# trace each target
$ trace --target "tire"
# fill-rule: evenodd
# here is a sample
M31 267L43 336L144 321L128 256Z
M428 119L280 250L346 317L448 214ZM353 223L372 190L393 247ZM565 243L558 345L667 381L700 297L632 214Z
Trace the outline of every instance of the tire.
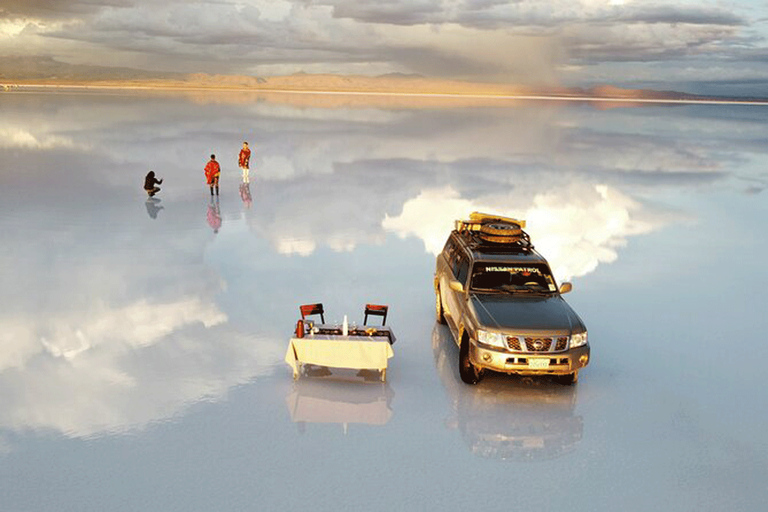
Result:
M444 311L443 309L440 291L439 286L436 290L436 319L437 323L441 324L445 324L446 322L444 315Z
M489 242L502 244L515 243L521 240L521 236L505 236L491 235L480 233L480 238L485 241Z
M522 236L522 230L519 224L512 223L508 223L495 222L481 225L480 229L480 233L491 236L508 237L517 237Z
M578 381L578 371L568 374L560 375L556 376L556 381L563 385L575 385Z
M464 383L472 385L479 383L482 378L482 370L478 369L471 361L469 355L469 340L465 335L460 345L459 368L460 377Z

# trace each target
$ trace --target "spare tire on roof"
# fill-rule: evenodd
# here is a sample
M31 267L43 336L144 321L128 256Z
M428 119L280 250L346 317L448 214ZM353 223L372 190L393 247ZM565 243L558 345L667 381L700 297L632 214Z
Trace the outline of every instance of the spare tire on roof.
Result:
M523 239L521 236L504 236L488 235L480 232L479 236L483 241L488 242L502 244L507 244L516 243Z
M523 232L521 226L518 224L513 223L491 222L493 223L482 224L480 228L480 233L484 235L489 235L495 237L500 237L519 238Z

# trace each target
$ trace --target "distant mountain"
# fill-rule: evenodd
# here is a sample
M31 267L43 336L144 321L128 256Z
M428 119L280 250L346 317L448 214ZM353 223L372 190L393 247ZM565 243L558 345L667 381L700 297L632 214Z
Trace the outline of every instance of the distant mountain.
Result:
M157 89L293 92L314 92L359 93L401 95L484 97L521 97L576 98L608 100L617 104L640 100L706 101L768 101L764 99L711 97L672 91L659 91L643 89L626 89L608 85L602 85L589 88L567 87L535 87L528 85L468 82L425 77L417 74L392 73L375 76L295 73L291 75L266 77L235 75L214 75L203 73L188 74L96 66L67 64L46 57L0 57L0 85L5 84L119 87L137 87Z
M155 72L130 68L69 64L61 62L49 57L11 57L5 56L0 58L0 80L7 81L25 81L40 80L49 81L60 80L83 81L154 79L165 79L183 77L181 73Z

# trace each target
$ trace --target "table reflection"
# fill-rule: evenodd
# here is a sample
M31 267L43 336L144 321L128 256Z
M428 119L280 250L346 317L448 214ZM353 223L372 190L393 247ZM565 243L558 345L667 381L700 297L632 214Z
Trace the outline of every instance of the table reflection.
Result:
M583 434L583 421L580 415L575 414L576 396L576 387L560 385L546 378L523 378L500 375L490 375L476 386L469 386L462 383L458 375L458 350L447 327L435 325L432 335L432 345L437 371L451 403L451 412L446 421L447 428L458 429L472 453L484 457L506 460L532 461L557 458L575 449Z
M332 423L341 424L346 434L349 424L385 425L393 415L391 404L394 393L388 383L382 383L378 377L378 372L365 370L358 371L334 369L332 373L326 369L322 374L318 373L311 378L300 379L294 383L292 390L286 397L286 404L292 421L297 424L299 432L304 433L307 423Z

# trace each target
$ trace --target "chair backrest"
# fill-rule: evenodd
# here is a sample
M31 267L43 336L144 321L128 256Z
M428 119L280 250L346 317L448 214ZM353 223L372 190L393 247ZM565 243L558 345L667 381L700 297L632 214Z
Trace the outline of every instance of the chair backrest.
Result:
M317 303L315 304L300 305L300 311L302 319L305 319L306 316L315 315L320 315L322 323L325 324L324 315L324 311L322 303Z
M369 315L383 316L382 325L386 325L386 319L388 311L388 306L386 305L366 304L365 308L364 325L367 325L367 320Z

